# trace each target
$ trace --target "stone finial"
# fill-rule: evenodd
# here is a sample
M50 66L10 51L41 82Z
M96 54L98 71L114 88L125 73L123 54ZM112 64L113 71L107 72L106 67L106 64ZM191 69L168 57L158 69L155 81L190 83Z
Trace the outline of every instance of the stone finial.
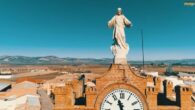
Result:
M154 87L147 87L146 90L146 94L157 94L157 89Z
M153 82L153 76L152 75L148 75L146 76L147 82Z
M86 94L96 94L97 91L95 87L87 87L86 90Z
M147 87L146 90L146 96L148 104L150 110L156 110L157 108L157 96L158 92L157 92L156 88L152 87Z
M161 79L162 78L156 77L154 79L154 84L158 92L161 92L161 81L162 83Z
M191 100L192 94L192 90L189 86L179 85L181 86L177 86L175 87L176 95L176 101L178 105L179 107L180 105L180 110L191 110L192 108L192 101L191 103L192 98Z

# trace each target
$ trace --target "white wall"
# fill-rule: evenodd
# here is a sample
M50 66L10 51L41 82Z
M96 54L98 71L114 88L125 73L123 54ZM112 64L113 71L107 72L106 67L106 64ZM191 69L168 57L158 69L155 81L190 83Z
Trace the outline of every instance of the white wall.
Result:
M11 79L12 77L12 75L0 75L0 79Z

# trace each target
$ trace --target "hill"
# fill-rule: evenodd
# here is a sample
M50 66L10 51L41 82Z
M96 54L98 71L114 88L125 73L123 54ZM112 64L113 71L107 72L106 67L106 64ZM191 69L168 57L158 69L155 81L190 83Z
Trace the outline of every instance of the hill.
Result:
M36 57L18 56L0 56L0 64L6 64L23 65L28 64L33 65L37 65L60 64L73 64L71 65L78 64L111 64L113 60L110 58L94 59L96 58L71 58L69 57L65 58L61 58L54 56L50 56ZM195 65L195 59L182 59L180 60L161 60L149 61L145 61L145 64L161 64L184 65ZM130 64L142 64L142 61L129 61Z

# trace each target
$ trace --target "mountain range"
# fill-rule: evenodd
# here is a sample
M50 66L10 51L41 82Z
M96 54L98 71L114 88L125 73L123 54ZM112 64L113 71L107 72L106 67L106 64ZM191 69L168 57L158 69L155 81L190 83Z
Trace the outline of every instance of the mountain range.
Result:
M72 58L68 57L64 58L60 58L55 56L50 56L36 57L18 56L0 56L0 64L7 64L22 65L29 64L29 65L33 64L34 65L55 64L111 64L113 60L110 58L94 59L96 58ZM195 65L195 59L182 59L180 60L161 60L149 61L145 61L145 64L167 64L184 65ZM142 61L129 61L130 64L142 64Z

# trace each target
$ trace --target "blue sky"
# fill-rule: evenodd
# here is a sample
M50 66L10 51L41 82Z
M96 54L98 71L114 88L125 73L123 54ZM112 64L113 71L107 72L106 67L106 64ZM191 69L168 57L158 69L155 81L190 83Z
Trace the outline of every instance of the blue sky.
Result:
M111 58L113 57L110 50L110 46L112 43L112 29L107 28L107 23L112 17L118 7L122 8L126 17L132 21L134 27L126 29L126 37L130 47L130 51L128 57L131 60L141 60L141 41L140 30L143 29L144 34L145 60L179 59L188 58L195 58L195 7L188 7L184 6L185 0L0 0L0 55L13 55L36 56L40 56L53 55L61 57L99 58Z

